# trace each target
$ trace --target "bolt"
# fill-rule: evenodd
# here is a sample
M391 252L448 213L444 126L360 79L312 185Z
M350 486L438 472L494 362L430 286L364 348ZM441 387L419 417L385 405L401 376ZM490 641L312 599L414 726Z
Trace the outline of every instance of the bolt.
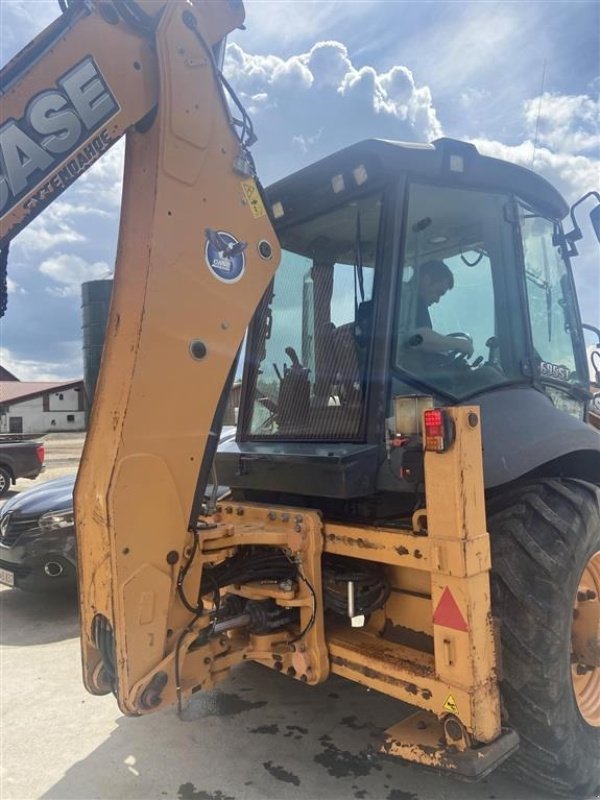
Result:
M227 506L225 509L225 513L227 514L231 514L233 513L233 509L231 506Z
M205 657L204 659L204 663L205 665L209 665L210 664L212 659L209 657Z
M277 516L275 512L273 511L269 511L267 517L268 515L268 519L273 521L276 520Z
M597 593L592 590L588 590L586 594L586 599L589 600L595 600L597 597Z
M258 245L258 251L260 256L265 260L269 260L272 255L272 247L269 242L265 240L261 240Z
M283 522L288 522L290 517L289 513L285 512L283 514L282 512L281 518Z
M171 565L172 565L176 564L179 559L179 554L174 549L167 554L166 559L167 563Z
M193 358L197 360L202 360L207 354L207 348L205 344L200 340L192 340L189 345L189 350Z
M587 591L578 591L577 594L577 601L579 602L583 602L587 600L588 599L587 595Z
M287 668L287 675L291 677L295 677L296 673L295 667L291 666Z
M468 422L469 426L473 428L477 427L478 423L478 415L472 412L468 414Z
M236 514L239 516L243 516L245 512L243 507L238 507L236 510Z
M303 520L303 516L299 514L295 517L296 524L297 523L301 523Z
M274 667L276 671L281 671L283 668L283 664L281 661L277 661L274 663Z

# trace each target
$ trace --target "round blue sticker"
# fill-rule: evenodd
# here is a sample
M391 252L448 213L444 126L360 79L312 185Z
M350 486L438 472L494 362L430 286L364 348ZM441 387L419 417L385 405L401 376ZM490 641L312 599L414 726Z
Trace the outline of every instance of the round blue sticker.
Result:
M242 276L245 268L245 256L246 242L241 242L233 235L225 231L218 231L207 228L205 232L206 238L205 258L208 268L217 279L229 283L237 282Z

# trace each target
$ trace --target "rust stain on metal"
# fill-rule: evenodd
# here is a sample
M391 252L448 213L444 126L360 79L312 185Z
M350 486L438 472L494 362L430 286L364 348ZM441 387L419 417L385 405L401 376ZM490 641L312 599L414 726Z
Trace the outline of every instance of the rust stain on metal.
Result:
M418 688L415 684L408 681L396 678L385 672L369 667L339 656L331 656L331 663L344 667L364 676L368 678L379 680L392 686L400 687L410 694L415 695L426 690ZM406 661L397 661L397 669L409 669L414 673L420 677L428 677L428 672L427 668L420 664Z
M349 536L343 536L333 533L329 533L326 537L329 542L336 542L343 545L359 549L363 548L364 549L379 550L386 549L381 545L379 545L370 540L360 537L356 538Z

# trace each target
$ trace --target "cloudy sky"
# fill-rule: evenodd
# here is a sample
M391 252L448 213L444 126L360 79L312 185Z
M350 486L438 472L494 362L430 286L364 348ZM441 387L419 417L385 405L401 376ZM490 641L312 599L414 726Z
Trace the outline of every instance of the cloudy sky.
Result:
M252 116L259 139L254 151L261 180L266 184L352 142L371 137L426 142L443 135L473 141L482 152L533 167L553 182L571 204L589 189L600 189L600 140L598 97L600 86L600 5L596 2L524 2L403 1L251 0L247 4L246 29L230 37L225 71ZM23 380L69 379L82 377L80 282L110 276L114 262L119 209L122 147L117 146L12 242L9 266L9 307L1 326L0 362ZM60 13L57 0L0 0L1 58L3 64ZM588 242L574 263L583 319L600 326L600 263L589 224L584 226Z

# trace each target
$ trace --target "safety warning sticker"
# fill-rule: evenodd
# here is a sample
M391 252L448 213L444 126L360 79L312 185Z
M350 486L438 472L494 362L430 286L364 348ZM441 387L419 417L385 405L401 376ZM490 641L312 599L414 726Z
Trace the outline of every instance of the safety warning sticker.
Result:
M449 588L445 587L433 615L433 620L434 624L460 631L468 631L468 625L456 601Z
M455 699L451 693L447 698L444 704L443 708L450 713L454 714L458 714L458 710Z
M253 180L246 180L241 183L244 194L254 218L259 218L266 215L266 211L256 184Z

